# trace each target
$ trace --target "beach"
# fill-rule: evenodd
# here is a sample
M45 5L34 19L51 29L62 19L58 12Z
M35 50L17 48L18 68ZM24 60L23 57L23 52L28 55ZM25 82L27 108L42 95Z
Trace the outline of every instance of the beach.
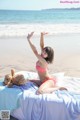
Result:
M13 67L16 71L32 71L36 72L35 64L36 64L37 59L31 49L28 43L26 38L28 33L34 31L34 35L32 39L33 44L34 44L39 52L40 54L40 48L39 44L40 40L40 33L46 31L44 32L48 32L48 35L45 36L45 46L51 46L54 50L54 59L53 63L49 65L49 69L48 67L50 73L63 72L68 76L79 77L80 77L80 10L70 9L55 9L51 10L39 10L33 11L35 10L30 11L26 10L25 11L21 10L20 11L16 10L0 10L0 77L2 77L6 74L10 73L10 71Z
M50 73L63 72L66 74L64 75L76 77L80 77L80 34L76 33L72 33L56 34L55 33L52 35L49 34L45 36L45 46L51 46L54 50L54 59L53 63L49 65L49 69L48 67ZM36 72L35 64L36 64L37 59L33 52L32 51L26 39L27 33L26 36L18 37L17 35L16 37L4 36L0 37L0 77L4 77L4 75L10 73L10 71L13 67L16 71L32 71ZM40 40L40 35L35 35L37 33L34 33L32 40L33 43L36 47L40 54L40 48L39 44Z

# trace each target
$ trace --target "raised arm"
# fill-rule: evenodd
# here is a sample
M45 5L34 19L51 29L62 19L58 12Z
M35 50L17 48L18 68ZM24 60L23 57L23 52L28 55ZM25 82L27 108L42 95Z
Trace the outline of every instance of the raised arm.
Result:
M44 47L44 35L49 33L45 32L41 32L40 40L40 44L41 50L42 51Z
M31 48L34 53L34 54L38 54L36 47L32 44L31 39L34 33L35 32L30 32L32 33L28 34L27 39Z
M27 39L32 50L40 62L45 66L47 63L45 60L45 59L42 58L41 55L39 55L37 50L35 46L32 44L31 39L34 33L35 32L30 32L32 33L28 34Z

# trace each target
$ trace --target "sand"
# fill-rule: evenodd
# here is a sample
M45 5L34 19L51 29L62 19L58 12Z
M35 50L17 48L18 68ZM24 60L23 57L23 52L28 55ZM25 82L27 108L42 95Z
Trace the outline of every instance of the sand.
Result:
M53 47L54 51L55 51L55 55L53 64L49 65L49 71L50 73L61 72L65 72L65 75L70 76L76 77L80 77L80 34L74 33L76 34L68 33L70 34L67 33L63 34L55 34L51 36L52 35L47 35L45 38L45 46L49 46ZM13 67L16 71L24 71L22 70L31 71L35 71L36 73L35 64L37 60L37 59L34 54L30 48L30 47L27 41L26 36L22 37L0 37L0 77L2 77L6 74L11 72L10 71ZM32 40L32 41L35 45L39 52L40 52L39 41L39 36L35 36L35 34Z

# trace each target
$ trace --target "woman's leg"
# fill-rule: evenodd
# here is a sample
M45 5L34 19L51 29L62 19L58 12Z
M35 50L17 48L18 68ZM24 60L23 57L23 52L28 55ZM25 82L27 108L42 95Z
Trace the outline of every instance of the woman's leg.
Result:
M48 80L42 84L39 88L37 92L37 94L50 93L54 91L55 85L54 86L54 81L50 80ZM58 89L57 87L56 91Z
M53 91L60 90L68 90L66 88L62 87L55 86L54 81L52 80L48 80L42 84L39 88L37 92L37 94L52 93Z

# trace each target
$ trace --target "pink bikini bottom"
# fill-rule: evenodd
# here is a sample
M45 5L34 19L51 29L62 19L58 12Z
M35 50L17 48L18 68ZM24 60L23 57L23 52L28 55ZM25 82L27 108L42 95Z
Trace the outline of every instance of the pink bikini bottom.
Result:
M45 82L49 80L52 80L54 83L55 85L57 81L56 78L51 77L50 79L50 77L46 77L46 78L47 79L43 80L42 84Z

